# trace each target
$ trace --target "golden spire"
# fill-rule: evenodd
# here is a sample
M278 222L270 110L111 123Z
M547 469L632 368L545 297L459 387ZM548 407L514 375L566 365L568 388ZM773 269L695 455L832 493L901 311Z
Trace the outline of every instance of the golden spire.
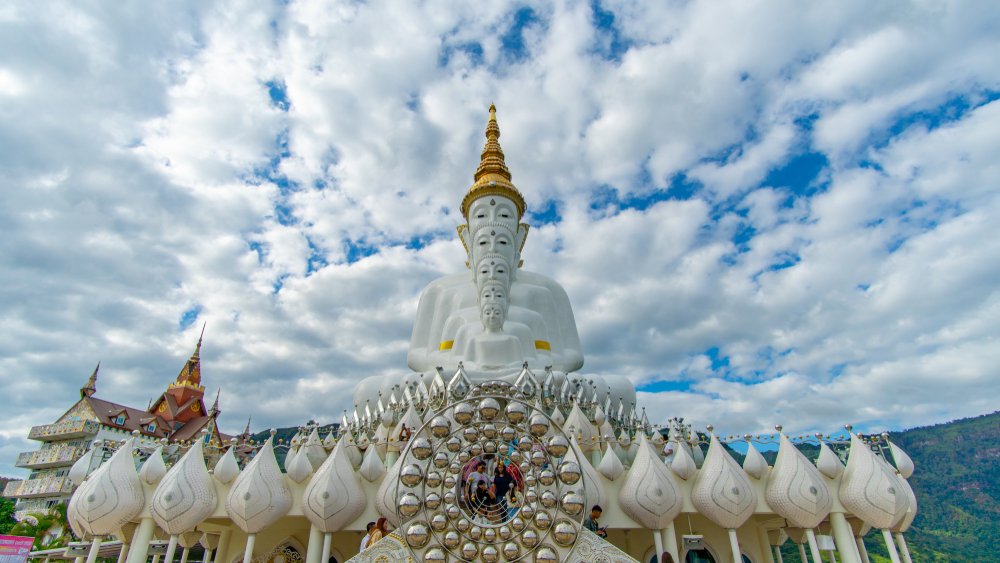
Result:
M204 333L207 321L203 326L195 351L183 367L176 378L176 382L169 385L169 389L179 386L185 386L194 387L200 390L204 390L201 384L200 361L200 351Z
M506 197L512 200L518 208L519 216L523 217L526 209L524 198L511 181L511 174L505 162L504 154L499 142L500 131L497 123L495 105L491 104L489 109L490 115L485 134L487 140L481 155L481 161L474 175L474 183L463 199L461 209L464 217L468 218L468 207L474 200L484 196L493 195Z

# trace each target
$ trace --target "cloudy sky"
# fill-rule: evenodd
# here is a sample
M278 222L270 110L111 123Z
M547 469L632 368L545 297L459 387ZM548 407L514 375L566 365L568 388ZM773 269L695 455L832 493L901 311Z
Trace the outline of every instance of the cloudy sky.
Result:
M588 372L633 379L654 421L677 415L730 432L763 432L779 421L788 429L834 431L847 421L865 429L904 428L997 410L1000 393L1000 200L1000 6L989 2L564 2L298 2L5 2L0 9L0 474L12 474L16 453L37 447L24 438L30 426L51 422L73 403L94 365L100 360L99 397L144 408L175 377L207 321L202 374L210 394L222 387L223 430L238 431L253 412L255 429L339 419L356 381L371 374L402 373L419 291L434 278L463 269L458 206L476 168L490 101L496 102L508 165L530 208L525 267L560 280L574 304Z

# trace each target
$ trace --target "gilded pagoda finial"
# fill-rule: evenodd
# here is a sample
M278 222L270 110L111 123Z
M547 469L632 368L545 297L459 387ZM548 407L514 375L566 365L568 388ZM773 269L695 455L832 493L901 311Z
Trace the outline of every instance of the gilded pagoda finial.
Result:
M468 206L476 199L483 196L494 195L506 197L512 200L517 207L519 215L523 218L526 208L524 198L511 181L511 174L505 162L505 157L499 142L500 132L496 117L496 106L492 103L489 109L490 117L485 131L486 143L481 154L481 160L474 175L474 182L462 201L461 208L462 214L468 218Z
M217 393L209 414L216 415L220 412L219 401L220 396L221 392L221 387L217 389Z

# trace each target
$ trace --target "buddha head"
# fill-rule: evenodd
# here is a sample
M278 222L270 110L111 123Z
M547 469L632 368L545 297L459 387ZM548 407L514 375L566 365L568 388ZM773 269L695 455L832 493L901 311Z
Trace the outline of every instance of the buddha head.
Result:
M468 263L471 268L478 265L484 252L497 252L506 256L510 265L516 268L520 266L520 253L528 232L528 226L520 222L526 210L524 198L511 181L511 177L498 141L500 134L496 119L496 108L491 105L486 134L487 141L481 156L481 161L474 176L474 182L463 199L460 209L467 222L457 228L468 255ZM515 274L511 271L512 280Z
M506 317L508 307L507 286L497 281L488 281L479 287L479 301L482 323L487 333L501 333Z
M484 284L489 281L496 281L502 283L505 287L509 287L512 271L509 258L505 254L488 252L483 254L477 264L475 271L475 280L477 287L484 287Z

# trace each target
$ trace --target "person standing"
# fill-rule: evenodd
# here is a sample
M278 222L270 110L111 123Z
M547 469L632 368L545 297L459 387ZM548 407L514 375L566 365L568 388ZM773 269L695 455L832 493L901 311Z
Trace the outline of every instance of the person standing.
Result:
M502 514L506 514L507 508L507 499L508 493L513 486L514 480L501 460L497 465L493 479L493 490L495 498L499 505L498 509Z
M366 533L361 542L360 547L359 553L363 552L367 547L371 537L371 533L376 523L374 522L368 522L366 529Z
M368 547L372 546L388 534L387 519L381 516L377 521L374 528L370 534L370 539L368 543Z

